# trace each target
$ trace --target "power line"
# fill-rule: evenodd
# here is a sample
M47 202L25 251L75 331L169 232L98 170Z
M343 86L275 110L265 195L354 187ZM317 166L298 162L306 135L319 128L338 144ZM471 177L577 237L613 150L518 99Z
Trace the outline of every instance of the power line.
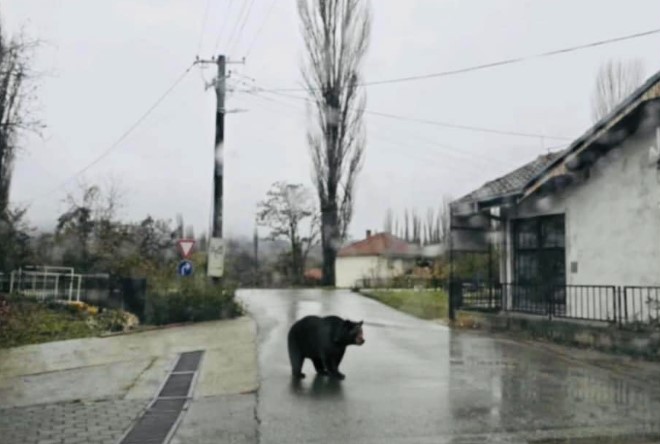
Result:
M241 37L246 24L250 16L255 0L251 0L246 15L245 15L238 32L236 36L235 42L234 43L234 39L230 40L229 45L230 51L232 51L235 45L239 42L240 42Z
M520 132L495 129L469 125L456 124L448 122L430 120L374 111L365 109L365 114L373 115L397 120L408 121L429 125L438 126L476 132L480 132L512 136L532 138L542 138L556 140L572 140L571 138L534 133ZM262 88L258 88L259 91L304 101L311 102L311 100L306 98L290 94L287 94L276 91L268 90Z
M197 55L200 52L207 25L209 8L210 4L210 0L207 0L203 16L202 28L200 34L197 51Z
M141 123L145 121L148 116L159 106L182 81L197 62L195 62L190 65L146 111L105 150L91 162L65 180L57 186L49 191L28 201L30 205L37 200L49 195L55 191L63 187L73 179L87 171L106 157L122 143Z
M261 24L256 33L246 52L245 57L246 58L249 56L256 42L267 22L274 8L276 0L271 0L270 5Z
M452 155L451 160L461 162L469 162L479 168L483 168L483 166L477 166L477 161L481 161L491 165L495 163L507 168L511 168L510 163L497 158L491 158L487 156L468 153L457 147L422 138L417 135L406 136L409 140L412 137L428 145L434 146L439 148L445 152L445 154ZM288 103L279 101L273 98L265 96L255 92L247 92L249 94L267 101L296 110L299 115L306 117L304 111L299 108ZM394 141L378 133L369 136L398 146L402 146L400 142ZM388 126L387 130L392 130ZM238 82L245 83L243 80ZM459 163L458 165L463 165Z
M228 48L234 39L235 34L239 27L245 12L249 4L246 0L242 0L242 6L238 13L234 22L234 25L232 29L229 34L229 37L226 44Z
M409 82L434 78L446 77L495 67L523 62L538 58L548 57L577 51L639 38L648 36L660 33L660 28L628 35L593 42L556 50L549 51L525 56L521 56L473 66L440 72L396 78L367 82L361 82L359 86L373 86L397 83ZM299 91L306 91L309 89L303 88L275 88L268 91L286 92Z
M367 114L379 116L398 120L402 120L443 127L480 132L532 138L543 138L557 140L572 140L571 138L539 134L500 130L473 126L456 124L446 122L415 118L411 117L373 111L365 110Z
M430 162L440 167L453 174L460 173L461 177L467 178L474 178L475 169L484 167L475 162L476 158L470 158L469 153L467 158L448 156L441 159L436 157L429 153L419 153L410 147L390 138L378 134L370 136L376 139L402 149L398 150L387 150L388 152L402 156L409 160L413 159L422 162L427 165ZM285 113L277 112L265 107L263 108L280 116L293 117L303 119L307 116L301 109L290 104L281 102L272 98L251 92L250 95L275 104L279 107L283 106L292 109L296 111L297 117L290 113ZM466 154L454 149L454 153L450 152L446 154ZM451 147L439 145L441 148L452 151ZM446 165L448 160L454 162L453 166ZM472 168L468 168L466 164L471 164ZM480 156L479 160L483 159Z
M231 10L231 6L233 2L233 0L229 0L229 2L227 8L227 13L224 20L223 20L217 36L216 41L214 47L214 52L217 52L218 48L219 48L220 42L226 28L227 24L229 20L229 14Z

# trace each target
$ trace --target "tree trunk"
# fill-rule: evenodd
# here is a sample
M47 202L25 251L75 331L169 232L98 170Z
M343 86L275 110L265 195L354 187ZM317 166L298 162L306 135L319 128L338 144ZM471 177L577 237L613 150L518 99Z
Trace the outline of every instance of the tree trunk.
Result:
M323 271L322 282L324 286L335 286L335 263L337 255L337 251L340 239L338 211L336 202L331 202L326 207L322 208L321 220L322 224L321 228L323 257Z
M294 285L298 285L302 284L304 271L303 270L304 266L303 266L301 246L297 241L292 244L292 282Z

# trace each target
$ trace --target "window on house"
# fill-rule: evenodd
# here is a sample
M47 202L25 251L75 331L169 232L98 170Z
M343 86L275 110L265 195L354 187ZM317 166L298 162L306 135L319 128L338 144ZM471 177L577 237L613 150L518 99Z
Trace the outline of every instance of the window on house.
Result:
M564 215L555 215L524 219L514 220L514 280L516 284L531 285L546 285L561 286L565 285L565 228Z

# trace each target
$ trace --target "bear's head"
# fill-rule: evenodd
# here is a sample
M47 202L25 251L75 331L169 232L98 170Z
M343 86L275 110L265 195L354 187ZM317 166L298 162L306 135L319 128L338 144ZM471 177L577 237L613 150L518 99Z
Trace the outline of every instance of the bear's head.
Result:
M363 345L365 341L362 328L363 321L357 322L353 322L349 320L345 320L342 324L334 339L336 343L344 345Z

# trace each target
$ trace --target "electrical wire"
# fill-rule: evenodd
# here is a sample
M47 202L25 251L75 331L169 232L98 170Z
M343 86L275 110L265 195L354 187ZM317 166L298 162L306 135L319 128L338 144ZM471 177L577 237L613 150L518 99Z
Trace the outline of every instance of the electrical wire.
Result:
M209 8L211 0L207 0L203 16L202 28L200 34L197 51L197 55L200 52L207 25Z
M225 29L227 28L227 24L229 20L229 17L233 0L229 0L226 17L223 21L219 30L214 47L214 53L218 51L222 37L224 34Z
M247 23L251 13L255 0L251 0L246 14L240 27L237 35L235 41L233 41L233 43L230 42L229 52L232 52L235 46L241 41L241 37L246 24Z
M233 41L237 31L241 24L247 7L251 7L253 0L251 0L248 4L248 0L243 0L242 7L239 12L234 23L234 25L229 35L229 37L226 43L227 48L229 48Z
M567 137L542 134L493 129L470 125L465 125L433 120L416 118L412 117L374 111L365 108L365 114L383 117L393 119L449 128L475 132L479 132L497 134L501 135L531 138L542 138L554 140L564 140L568 141L573 139ZM290 94L288 94L256 87L258 91L308 102L313 103L310 99Z
M98 156L94 160L59 184L47 192L28 200L28 206L40 199L49 195L63 187L75 178L79 176L100 162L105 158L113 151L120 146L121 143L143 123L149 116L173 91L177 87L190 71L197 62L193 62L167 89L145 112L107 148Z
M275 4L277 0L271 0L269 8L267 11L263 20L251 42L245 54L246 60L249 56L257 40L269 19L271 14L274 9Z
M521 56L482 64L450 70L432 73L367 82L361 82L359 86L374 86L398 83L410 82L435 78L445 77L507 65L525 62L534 59L554 56L558 55L620 42L650 36L660 33L660 28L637 33L588 43L574 46L525 56ZM268 91L284 92L307 91L307 88L273 88Z
M417 135L405 135L408 140L412 138L416 139L428 145L440 148L447 154L452 156L451 160L462 162L470 162L478 168L482 168L488 165L498 164L505 168L511 168L510 163L496 158L490 158L481 154L477 157L457 147L440 143L423 138L421 138ZM291 104L279 101L271 97L261 95L255 92L247 92L249 94L262 99L294 110L302 117L308 116L303 110ZM399 146L403 146L398 142L394 141L382 136L382 132L380 133L372 134L369 136L389 143L393 143ZM458 163L455 165L459 168L464 164ZM474 174L474 170L470 170L468 174ZM406 150L401 153L410 153L410 150ZM482 165L477 165L477 162L482 162ZM381 127L390 130L390 127Z

